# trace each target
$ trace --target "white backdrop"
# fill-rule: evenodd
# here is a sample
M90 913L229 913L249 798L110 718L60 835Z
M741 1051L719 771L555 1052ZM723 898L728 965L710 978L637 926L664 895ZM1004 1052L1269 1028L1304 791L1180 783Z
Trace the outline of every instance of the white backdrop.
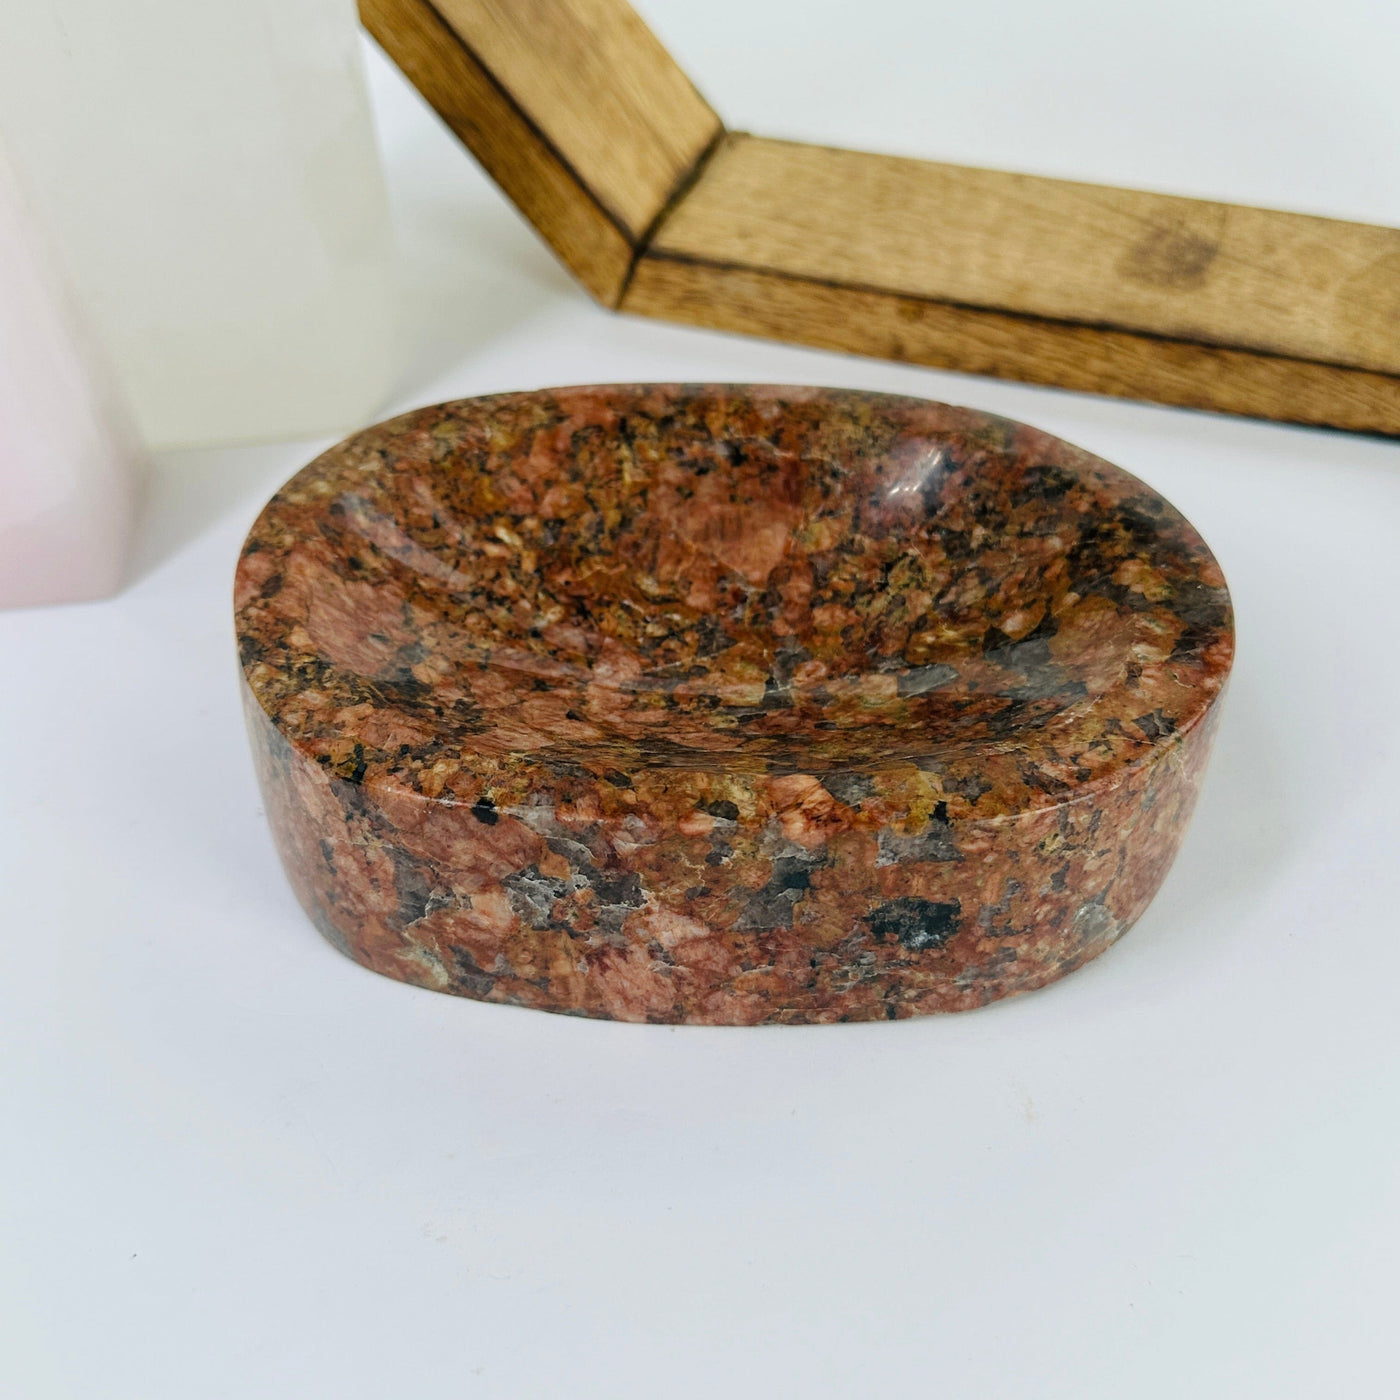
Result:
M1093 399L617 318L591 306L381 58L371 74L405 260L406 369L392 408L496 389L615 379L753 379L876 387L960 401L1034 422L1126 466L1176 501L1213 544L1234 589L1241 649L1211 775L1181 858L1157 901L1123 944L1061 985L972 1015L868 1026L695 1031L592 1023L458 1001L364 973L319 940L287 891L267 835L239 722L228 593L238 542L266 496L323 443L167 455L154 482L134 585L110 603L0 616L0 1396L94 1400L523 1397L686 1400L697 1396L1242 1397L1376 1395L1392 1388L1400 1213L1398 744L1400 444ZM916 4L649 0L642 8L733 126L854 145L1400 222L1394 8L1373 4Z

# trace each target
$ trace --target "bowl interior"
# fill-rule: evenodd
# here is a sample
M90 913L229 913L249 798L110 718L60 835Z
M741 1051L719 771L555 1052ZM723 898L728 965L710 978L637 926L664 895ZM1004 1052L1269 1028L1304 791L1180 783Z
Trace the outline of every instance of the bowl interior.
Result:
M423 411L351 439L332 468L312 464L268 510L316 504L316 533L299 552L308 639L330 667L364 681L371 704L398 709L408 724L431 708L443 738L585 762L829 770L920 758L1052 726L1084 711L1149 659L1190 643L1190 604L1205 547L1175 511L1136 479L1050 437L1001 419L920 401L833 391L645 387L505 396Z

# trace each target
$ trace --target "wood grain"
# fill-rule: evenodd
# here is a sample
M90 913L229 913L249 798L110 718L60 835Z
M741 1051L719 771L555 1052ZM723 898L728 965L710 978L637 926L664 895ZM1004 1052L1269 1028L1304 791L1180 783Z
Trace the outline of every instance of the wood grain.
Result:
M721 133L720 121L630 8L613 0L414 0L359 0L360 16L366 28L594 296L614 306L643 237Z
M632 238L639 240L721 130L720 120L637 14L621 0L435 0L442 18L547 136L584 185Z
M1400 434L1400 377L1106 328L1072 324L803 279L768 270L718 265L652 253L639 262L621 309L696 325L966 372L1194 408L1373 433Z
M652 242L656 251L878 291L1394 373L1400 371L1400 230L1139 192L734 135L714 156L700 181Z
M1400 435L1400 230L1072 182L731 135L624 0L359 0L364 23L594 296L609 306L668 319L1036 383L1306 423Z

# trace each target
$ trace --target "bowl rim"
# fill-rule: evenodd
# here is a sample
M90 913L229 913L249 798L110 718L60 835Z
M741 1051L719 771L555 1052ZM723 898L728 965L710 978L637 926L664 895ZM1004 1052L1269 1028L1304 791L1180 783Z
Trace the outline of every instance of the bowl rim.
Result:
M1201 569L1217 577L1223 620L1208 643L1217 651L1216 663L1194 688L1195 702L1168 734L1126 735L1111 759L1091 775L1065 784L1061 790L1037 791L1005 811L960 812L956 802L950 820L997 821L1091 799L1106 786L1123 781L1131 771L1180 745L1219 708L1233 662L1234 622L1230 593L1217 559L1197 530L1161 493L1131 473L1049 433L1000 415L910 395L826 386L761 383L691 383L660 381L583 384L469 396L412 409L349 435L302 467L266 503L248 532L236 572L236 628L240 644L244 642L249 559L260 532L268 528L293 495L340 469L347 455L418 431L445 416L486 415L513 404L570 401L586 396L632 397L638 401L660 394L680 397L720 396L778 403L810 403L824 398L954 416L980 428L995 427L1069 457L1094 476L1080 479L1094 487L1132 488L1162 504L1163 518L1185 534ZM927 759L797 767L741 761L742 749L715 755L716 763L695 766L642 764L628 770L633 780L644 773L651 787L693 789L696 777L722 771L730 781L755 787L754 817L743 816L741 824L762 823L769 805L760 789L775 778L878 773L902 790L910 814L926 811L948 770L970 765L1013 766L1035 747L1019 729L1004 737L939 741ZM1042 739L1090 724L1095 712L1122 698L1126 682L1119 680L1099 693L1072 704L1030 734ZM461 805L461 796L426 793L392 773L367 771L355 780L383 794L440 805ZM569 786L548 762L527 753L511 758L512 786L546 791ZM257 668L266 663L256 660L243 663L243 684L249 705L296 750L312 757L312 747L285 731L261 697ZM480 769L488 787L501 765L469 762L461 767Z

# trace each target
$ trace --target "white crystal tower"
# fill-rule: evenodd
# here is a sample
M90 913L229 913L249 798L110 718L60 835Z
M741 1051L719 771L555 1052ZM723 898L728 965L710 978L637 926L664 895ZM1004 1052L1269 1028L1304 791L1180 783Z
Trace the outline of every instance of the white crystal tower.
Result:
M27 212L25 200L0 144L0 607L74 601L104 596L119 586L131 521L134 474L130 439L91 347L85 343L60 281Z
M353 0L28 0L0 6L0 128L77 302L111 362L143 436L157 446L315 434L358 426L380 406L393 373L391 247L386 197L368 106Z

